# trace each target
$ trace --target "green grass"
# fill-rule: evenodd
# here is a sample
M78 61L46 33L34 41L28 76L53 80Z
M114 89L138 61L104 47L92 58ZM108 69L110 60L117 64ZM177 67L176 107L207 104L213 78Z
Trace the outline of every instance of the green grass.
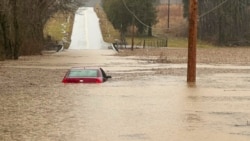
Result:
M170 38L168 39L169 47L187 47L188 45L188 39L182 38Z
M188 47L188 38L182 38L178 37L180 38L169 38L169 46L172 47ZM197 43L197 47L200 48L208 48L215 47L213 44L198 40Z
M147 42L145 43L149 43L148 46L156 46L158 41L158 45L164 44L165 46L166 39L162 38L150 37L134 37L134 45L143 45L144 40ZM188 40L187 38L183 38L169 37L167 43L169 48L170 47L188 47ZM200 48L207 48L216 47L213 45L205 42L199 41L197 43L197 47ZM127 44L130 45L131 45L132 41L132 38L130 37L126 37Z

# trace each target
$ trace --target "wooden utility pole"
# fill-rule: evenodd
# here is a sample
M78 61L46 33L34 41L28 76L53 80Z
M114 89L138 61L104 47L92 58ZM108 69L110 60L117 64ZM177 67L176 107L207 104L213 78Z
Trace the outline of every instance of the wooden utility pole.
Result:
M168 19L167 23L168 21L167 25L168 31L170 27L170 0L168 0Z
M187 78L187 82L196 82L196 52L197 34L197 24L198 4L197 0L189 0L189 32L188 49L188 63Z

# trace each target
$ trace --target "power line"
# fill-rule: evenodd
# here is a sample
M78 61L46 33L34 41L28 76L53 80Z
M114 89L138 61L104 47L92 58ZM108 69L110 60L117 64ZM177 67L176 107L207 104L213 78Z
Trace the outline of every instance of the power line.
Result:
M123 4L129 13L132 14L137 21L143 25L148 28L159 30L163 30L172 29L174 28L154 28L146 24L136 16L134 12L132 12L132 9L131 11L125 2L125 0L122 0ZM230 0L225 0L219 4L215 7L208 11L200 15L198 18L199 19L213 12L228 2Z
M154 28L146 24L137 17L134 12L131 11L133 10L130 10L124 0L122 0L123 4L130 14L132 14L133 17L134 15L134 17L137 21L143 25L148 28L155 29L163 30L164 29L169 29L167 28Z
M249 4L239 1L240 3L243 7L247 7L248 5Z
M135 14L135 13L130 10L124 0L122 0L123 4L130 14L132 14L132 16L134 16L138 22L139 22L145 26L149 28L151 28L151 27L140 20Z
M227 2L229 1L227 0L224 1L212 9L200 15L198 18L199 19L211 13L216 10L222 6Z

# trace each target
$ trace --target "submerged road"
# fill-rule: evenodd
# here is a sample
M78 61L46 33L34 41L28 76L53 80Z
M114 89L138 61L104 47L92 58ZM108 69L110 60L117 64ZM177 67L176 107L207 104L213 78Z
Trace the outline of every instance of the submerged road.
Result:
M86 14L93 14L93 8L80 8L75 22L71 48L65 51L54 54L45 54L42 56L23 56L17 61L10 61L0 62L0 141L250 141L250 113L249 109L250 105L250 79L247 67L243 69L247 71L237 73L203 74L198 77L198 82L196 86L187 86L184 74L180 76L156 74L154 71L165 65L163 64L153 64L133 58L113 56L112 50L99 50L102 46L96 45L91 41L102 42L91 34L96 35L94 27L88 28L85 25L95 25L84 20L86 19L97 19L92 16L88 17ZM96 85L70 84L63 84L61 81L67 69L73 66L91 66L102 66L113 78L105 83ZM184 68L174 69L172 64L165 64L166 69L167 68L177 71Z

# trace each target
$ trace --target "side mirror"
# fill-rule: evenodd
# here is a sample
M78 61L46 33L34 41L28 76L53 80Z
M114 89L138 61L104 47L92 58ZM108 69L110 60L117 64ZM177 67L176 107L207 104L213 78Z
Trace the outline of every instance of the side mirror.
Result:
M103 80L104 82L113 77L109 76L105 76L107 77L103 77Z
M108 79L112 78L112 76L106 76L107 80Z

